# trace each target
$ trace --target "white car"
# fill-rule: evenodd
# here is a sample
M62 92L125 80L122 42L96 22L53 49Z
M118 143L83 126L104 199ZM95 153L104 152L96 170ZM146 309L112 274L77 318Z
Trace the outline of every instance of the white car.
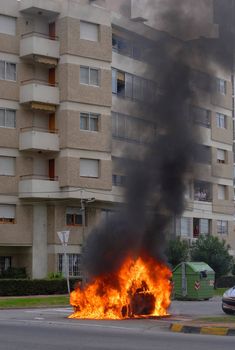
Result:
M227 314L234 314L235 316L235 286L226 291L223 295L222 300L222 310Z

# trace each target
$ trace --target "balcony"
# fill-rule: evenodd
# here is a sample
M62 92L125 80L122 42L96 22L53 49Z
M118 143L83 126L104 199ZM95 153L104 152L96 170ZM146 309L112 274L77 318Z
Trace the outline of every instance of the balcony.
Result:
M20 45L20 56L21 58L48 65L53 66L57 65L59 57L59 40L55 37L50 37L47 35L35 32L31 32L21 36Z
M55 1L47 0L39 0L41 1L35 0L21 0L20 3L20 11L25 14L38 16L38 15L49 18L58 15L60 12L60 3Z
M25 175L20 177L19 186L19 198L58 198L60 194L60 191L58 177L49 177L41 175Z
M20 130L19 146L19 150L22 151L28 150L35 151L49 151L58 152L59 150L59 142L58 131L56 130L50 131L52 130L48 130L41 128L31 127L33 128L24 128Z
M59 90L58 86L50 84L44 81L36 80L28 80L22 82L20 88L20 103L24 105L29 106L31 109L42 110L50 112L55 112L56 106L59 105Z

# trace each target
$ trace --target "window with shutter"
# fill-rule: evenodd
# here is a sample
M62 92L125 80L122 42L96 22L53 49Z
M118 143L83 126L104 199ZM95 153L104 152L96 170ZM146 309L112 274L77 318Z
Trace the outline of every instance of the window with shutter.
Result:
M99 39L99 25L97 24L85 22L81 21L80 24L80 39L88 40L97 42Z
M0 156L0 175L5 176L15 176L15 158L13 157Z
M17 18L4 15L1 14L0 17L0 33L11 35L16 35L16 19Z
M87 177L98 178L99 176L99 160L89 159L80 159L80 176L83 177Z
M16 211L16 206L14 205L5 205L1 204L0 207L0 223L15 223Z

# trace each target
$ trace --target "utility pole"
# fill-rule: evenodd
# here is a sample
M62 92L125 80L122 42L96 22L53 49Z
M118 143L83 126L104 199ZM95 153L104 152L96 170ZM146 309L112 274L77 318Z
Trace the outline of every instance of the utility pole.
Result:
M85 252L86 238L85 233L85 229L86 221L85 223L86 217L86 205L95 201L96 200L94 197L90 198L83 198L83 193L81 190L81 198L80 202L81 204L82 222L82 255L83 257ZM86 282L86 278L84 268L83 270L83 275L82 282L84 286Z

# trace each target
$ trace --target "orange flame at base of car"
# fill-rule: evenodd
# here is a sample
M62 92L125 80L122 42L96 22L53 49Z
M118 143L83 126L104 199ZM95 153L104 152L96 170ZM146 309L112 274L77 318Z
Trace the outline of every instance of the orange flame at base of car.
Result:
M145 316L168 316L167 310L170 304L170 298L172 286L170 280L172 274L169 268L165 264L157 262L151 258L144 259L140 257L137 259L127 258L118 271L111 274L107 274L98 277L84 288L78 287L70 294L70 303L74 308L74 313L68 318L89 319L108 319L139 318Z

